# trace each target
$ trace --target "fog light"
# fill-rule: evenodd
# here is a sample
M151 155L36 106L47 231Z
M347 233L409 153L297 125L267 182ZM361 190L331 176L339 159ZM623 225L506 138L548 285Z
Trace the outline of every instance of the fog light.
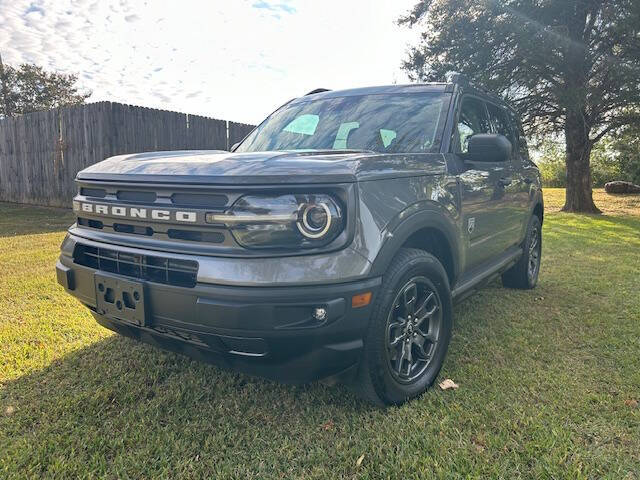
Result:
M326 319L327 315L327 311L325 308L321 307L315 307L313 311L313 318L319 321L323 321Z

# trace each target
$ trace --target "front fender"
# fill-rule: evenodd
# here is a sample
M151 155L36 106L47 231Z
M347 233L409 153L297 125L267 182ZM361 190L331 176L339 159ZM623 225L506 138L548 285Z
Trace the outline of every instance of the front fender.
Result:
M520 235L521 242L525 240L526 234L529 221L538 206L542 209L542 213L544 214L544 208L543 193L541 187L531 191L530 196L530 200L528 210L528 215L523 223ZM541 224L543 219L541 218Z
M379 276L385 273L396 254L413 234L425 228L432 228L443 234L447 241L451 254L453 265L453 273L456 278L459 273L463 251L460 239L460 230L455 218L444 206L433 202L419 202L405 209L388 224L383 233L383 243L377 255L373 261L371 272L372 276Z

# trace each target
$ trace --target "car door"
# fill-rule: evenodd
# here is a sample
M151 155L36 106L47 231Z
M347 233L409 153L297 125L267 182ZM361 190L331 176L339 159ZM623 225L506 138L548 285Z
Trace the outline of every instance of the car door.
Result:
M465 268L469 269L495 258L507 248L506 230L509 222L503 217L507 203L505 197L505 183L510 181L510 166L504 162L471 161L467 159L464 162L464 171L458 175L461 193L461 214L463 231L466 237L467 250ZM471 136L482 133L493 133L485 102L477 97L467 95L462 98L454 139L454 152L462 155L468 151L468 141Z
M518 194L518 207L521 212L521 217L523 224L523 234L530 219L532 200L537 192L538 184L538 171L537 167L530 159L528 147L524 131L521 123L516 113L512 110L508 108L507 113L515 136L516 146L516 163L519 173L520 188Z
M506 244L505 248L518 244L521 240L522 227L528 200L528 185L524 182L523 168L519 153L516 132L507 111L503 106L487 101L487 108L493 132L504 136L512 143L512 155L508 162L505 162L501 184L504 203L503 208L503 219L505 223L504 240Z

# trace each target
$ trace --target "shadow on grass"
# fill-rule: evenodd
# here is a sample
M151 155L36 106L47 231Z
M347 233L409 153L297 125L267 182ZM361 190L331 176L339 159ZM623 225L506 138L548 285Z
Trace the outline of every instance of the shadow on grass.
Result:
M110 405L104 404L106 415L116 404L131 410L138 410L143 405L129 400L146 401L154 399L162 404L167 393L179 393L179 399L174 397L170 401L180 400L181 406L187 410L200 408L204 402L241 404L247 408L268 404L273 414L277 416L277 407L292 402L287 407L299 408L306 403L317 405L326 403L340 409L354 410L369 409L368 405L355 400L349 389L338 386L327 386L317 383L302 385L289 385L238 373L114 334L114 335L64 356L45 368L5 383L0 397L6 403L14 402L16 412L11 421L19 421L21 413L31 417L35 411L40 410L44 413L48 408L63 405L74 406L75 400L86 396L96 398L102 396ZM122 405L119 400L128 400ZM72 411L73 416L79 412Z
M296 465L322 465L328 457L339 463L344 455L351 465L362 452L362 444L352 453L353 443L377 442L385 438L387 428L404 428L407 415L415 415L416 409L440 416L442 392L432 389L420 402L386 410L380 409L362 401L345 385L328 386L318 383L296 386L283 384L229 371L117 335L113 335L65 355L45 368L7 382L0 387L0 473L4 462L12 472L27 472L27 476L117 476L149 477L164 471L179 476L183 462L192 460L196 454L207 456L207 472L224 478L227 468L240 468L231 477L246 477L247 470L258 471L265 465L282 473ZM464 323L462 331L487 328L486 318ZM456 370L455 354L446 362ZM412 426L412 437L423 438ZM332 452L336 441L343 445Z
M215 463L224 458L228 465L242 465L243 469L257 461L256 456L272 461L294 462L286 457L306 444L313 445L316 437L323 435L325 424L341 423L347 429L362 429L363 419L384 413L361 401L343 385L330 387L317 383L299 386L286 385L231 372L115 335L64 356L43 369L5 383L0 389L0 471L23 472L27 476L60 476L67 478L105 474L119 477L118 471L134 472L133 477L148 477L148 467L157 474L165 468L178 474L183 463L192 461L196 454L206 456L211 469L217 469Z
M18 443L26 443L35 448L47 448L48 443L63 440L51 435L56 431L67 437L63 443L69 442L77 447L94 442L97 433L104 443L118 443L123 436L136 438L143 442L151 441L168 427L188 437L220 428L242 432L256 424L273 429L274 435L290 435L291 417L304 416L319 427L332 414L348 416L358 411L365 412L374 408L357 399L345 386L328 387L318 383L299 386L286 385L229 371L122 337L115 335L66 355L45 368L5 383L0 390L0 430ZM8 407L11 415L3 415Z
M27 447L40 456L41 467L54 460L51 455L72 455L75 450L85 451L93 449L111 455L125 452L127 448L140 449L141 445L155 445L157 449L170 451L182 441L205 441L209 435L218 435L221 430L233 444L255 441L270 443L278 438L292 440L319 435L328 421L341 425L352 435L389 416L402 415L401 410L416 410L416 403L384 411L361 400L345 385L326 386L322 384L288 385L230 371L117 335L113 335L64 356L43 369L7 382L0 387L0 408L4 411L10 406L12 415L0 414L0 430L10 441L7 455ZM456 306L456 316L463 316L455 334L459 341L469 336L485 336L489 323L488 307L479 301L465 307ZM438 398L443 393L433 388L422 398L442 407ZM453 351L447 359L448 369L457 370L460 352ZM25 457L17 469L34 465L34 458ZM19 462L21 457L15 457L11 460Z
M114 335L66 355L45 368L5 383L0 389L0 471L23 477L238 478L350 477L356 472L355 462L365 451L371 467L369 478L411 477L417 457L426 465L431 460L468 477L469 470L488 465L470 442L479 431L498 439L490 461L515 465L538 462L540 442L546 441L547 422L561 431L568 411L546 412L540 421L540 406L582 397L584 389L562 396L568 384L552 380L565 370L564 365L540 360L556 350L568 332L556 330L564 325L544 315L534 323L529 318L537 310L536 295L551 296L543 284L536 293L505 290L495 282L455 308L454 337L441 379L450 376L462 384L461 395L432 388L424 397L401 407L381 411L359 400L344 386L327 387L318 383L295 387L231 372L119 336ZM556 464L575 448L574 439L567 433L550 462ZM509 419L527 417L525 424ZM531 401L531 390L536 392L537 403ZM519 444L531 442L525 450Z

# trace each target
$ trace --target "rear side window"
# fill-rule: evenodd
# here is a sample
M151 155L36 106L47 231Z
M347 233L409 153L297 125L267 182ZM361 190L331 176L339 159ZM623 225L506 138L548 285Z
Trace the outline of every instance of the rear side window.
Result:
M477 134L490 133L490 125L485 107L485 103L478 99L473 97L463 97L457 128L459 140L458 151L464 153L468 152L468 146L469 138Z
M519 153L522 159L528 160L530 159L529 154L527 142L523 128L521 123L515 112L509 110L508 115L511 121L518 146Z
M503 135L512 142L513 146L516 147L515 140L514 130L506 112L501 108L488 102L487 107L491 121L494 127L494 133Z

